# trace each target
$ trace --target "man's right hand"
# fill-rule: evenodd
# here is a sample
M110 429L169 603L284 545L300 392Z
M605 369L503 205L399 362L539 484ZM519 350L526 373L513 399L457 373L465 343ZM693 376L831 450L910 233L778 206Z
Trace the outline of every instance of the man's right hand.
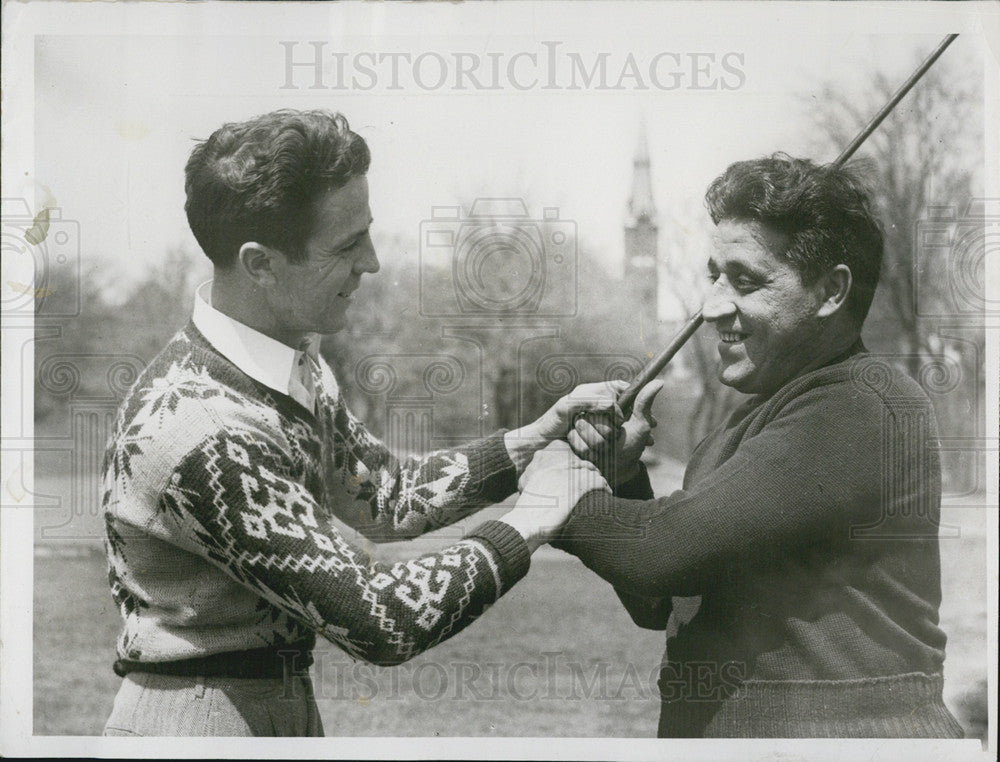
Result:
M584 414L599 416L617 431L625 418L616 402L617 395L627 386L627 381L616 381L581 384L559 400L538 419L518 429L506 432L504 440L508 453L520 476L536 453L554 440L564 439L572 430L577 417Z
M548 541L567 519L573 508L583 495L595 489L610 492L610 487L595 465L576 456L565 441L557 440L537 452L518 482L521 494L514 508L500 519L516 528L527 541L531 550Z
M645 448L653 443L651 432L658 424L651 411L656 396L663 387L663 380L654 380L645 385L638 393L631 417L622 427L621 433L615 436L608 436L612 430L605 420L585 415L578 418L573 429L567 436L567 440L576 455L598 466L609 483L616 486L629 480L636 475L640 458Z

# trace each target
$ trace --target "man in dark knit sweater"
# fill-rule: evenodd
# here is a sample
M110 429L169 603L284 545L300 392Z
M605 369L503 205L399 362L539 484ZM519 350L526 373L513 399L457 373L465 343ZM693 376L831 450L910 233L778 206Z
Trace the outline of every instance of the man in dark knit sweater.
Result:
M708 270L714 285L704 307L704 318L719 334L719 379L751 397L696 447L680 490L656 500L634 456L644 442L624 446L630 455L617 468L636 475L615 494L584 494L554 545L570 552L614 586L637 625L667 631L667 647L660 674L660 737L961 737L961 728L941 702L945 636L937 624L941 594L937 531L941 491L935 424L931 404L917 383L866 352L859 335L879 277L883 238L863 185L852 172L780 156L733 164L707 191L707 204L717 228ZM599 463L603 437L594 424L580 420L568 439L576 452Z
M278 111L240 124L226 124L194 149L186 169L187 213L193 232L214 265L214 281L198 289L192 320L144 371L121 406L105 459L104 494L110 584L124 620L115 670L124 679L104 732L109 735L323 735L309 674L316 633L334 642L353 657L384 665L398 664L460 632L526 574L531 556L587 490L611 490L595 466L576 459L563 439L577 413L614 410L614 390L602 385L581 386L532 424L453 449L418 457L395 457L348 409L334 375L317 352L317 334L340 330L362 275L380 268L369 235L368 148L341 116L325 112ZM354 533L374 542L409 538L452 523L509 495L529 476L533 485L511 511L444 549L396 564L379 564L347 539Z

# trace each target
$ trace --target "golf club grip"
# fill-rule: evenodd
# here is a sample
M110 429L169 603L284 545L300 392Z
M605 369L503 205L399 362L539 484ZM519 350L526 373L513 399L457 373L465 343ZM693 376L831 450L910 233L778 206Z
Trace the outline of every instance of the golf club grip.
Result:
M617 401L626 418L630 416L638 393L644 386L656 377L697 330L704 320L700 311L689 319L661 353L652 359L639 373L628 387L618 396Z

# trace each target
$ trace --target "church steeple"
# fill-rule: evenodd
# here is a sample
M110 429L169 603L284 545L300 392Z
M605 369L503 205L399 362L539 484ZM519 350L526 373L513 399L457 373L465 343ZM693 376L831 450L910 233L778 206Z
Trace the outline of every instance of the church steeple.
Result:
M639 323L640 333L646 341L655 346L658 329L658 290L659 286L658 235L656 208L653 199L650 160L644 120L640 127L639 137L633 160L633 174L631 190L626 209L624 276L626 285L635 300L635 317Z
M633 161L633 176L631 192L628 202L628 218L627 225L631 227L641 222L645 222L656 228L656 209L653 199L648 145L644 119L640 126L640 130Z

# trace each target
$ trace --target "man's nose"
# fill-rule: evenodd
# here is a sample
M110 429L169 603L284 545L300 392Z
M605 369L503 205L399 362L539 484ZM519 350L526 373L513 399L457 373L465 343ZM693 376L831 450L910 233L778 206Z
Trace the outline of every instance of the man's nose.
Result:
M704 303L702 310L703 318L708 322L713 322L733 315L736 311L735 303L730 289L722 283L722 279L718 279L714 284Z
M367 244L364 256L359 259L356 268L358 274L365 273L377 273L380 269L380 264L374 247L369 237Z

